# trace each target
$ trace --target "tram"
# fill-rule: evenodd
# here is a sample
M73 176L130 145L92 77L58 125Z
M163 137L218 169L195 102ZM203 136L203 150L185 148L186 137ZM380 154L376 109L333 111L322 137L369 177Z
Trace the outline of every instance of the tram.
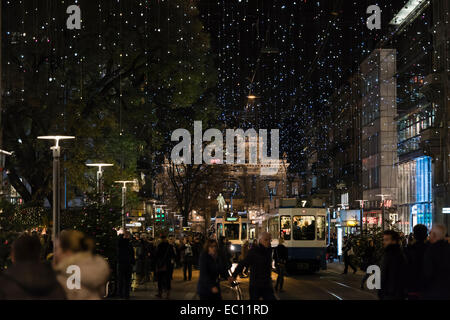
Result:
M247 213L241 213L231 216L220 216L215 218L215 227L217 239L224 237L231 242L231 251L237 256L241 253L242 244L246 241L251 241L255 238L256 234L252 230L251 222L248 218Z
M263 229L272 235L272 247L277 247L280 238L284 240L284 244L288 249L288 261L286 267L288 271L301 271L316 272L322 269L326 269L326 219L327 213L326 209L316 208L278 208L275 214L266 214L262 220Z

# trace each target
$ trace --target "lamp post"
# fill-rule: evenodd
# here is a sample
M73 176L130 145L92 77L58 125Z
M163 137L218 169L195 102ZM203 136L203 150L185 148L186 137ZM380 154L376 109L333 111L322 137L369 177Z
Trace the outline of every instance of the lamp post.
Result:
M367 200L354 200L358 202L359 202L361 210L360 224L361 232L361 236L363 232L363 225L364 209L364 203L369 201ZM367 230L367 220L366 222L366 232Z
M132 182L134 185L134 181L115 181L115 183L122 184L122 227L125 232L125 206L126 200L127 184L131 184Z
M61 149L59 145L59 140L64 140L75 139L75 137L69 136L41 136L37 139L44 140L54 140L56 145L50 148L53 152L53 226L52 231L53 249L55 253L56 248L55 244L60 232L60 213L61 205L60 182L60 161Z
M379 195L375 195L382 198L382 218L381 216L382 224L382 229L384 232L385 228L385 199L391 195L381 194Z
M97 175L97 193L101 195L101 201L103 205L105 203L103 187L103 168L106 167L111 167L115 165L111 164L101 163L98 163L94 164L86 164L86 166L91 167L96 167L98 168Z

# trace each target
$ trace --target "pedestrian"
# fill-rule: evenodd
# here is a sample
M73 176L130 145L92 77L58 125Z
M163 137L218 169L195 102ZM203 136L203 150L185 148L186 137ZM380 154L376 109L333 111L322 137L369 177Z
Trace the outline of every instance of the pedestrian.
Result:
M193 250L193 256L194 254L193 260L194 258L193 265L196 270L200 269L199 268L199 258L202 251L202 247L200 241L200 239L196 236L194 237Z
M362 256L362 260L361 269L365 274L361 282L361 290L364 290L364 285L367 280L370 276L370 274L366 272L370 265L375 265L376 263L376 250L375 245L373 239L369 239L368 245L365 249Z
M249 246L250 248L249 240L245 241L242 247L241 252L239 258L239 262L244 261L247 256L250 249ZM244 278L248 276L248 269L249 268L245 267L240 275L239 274L240 278Z
M192 277L193 255L193 251L192 246L187 237L183 239L183 243L181 246L180 253L181 259L183 266L183 271L184 281L191 281Z
M203 251L200 256L199 262L200 268L200 274L197 289L197 293L201 301L202 300L222 300L220 286L220 277L224 278L228 278L231 283L232 279L228 274L228 270L218 253L218 246L215 240L206 240Z
M161 242L158 246L156 250L156 275L158 283L158 293L156 296L161 299L165 290L166 293L166 298L168 299L170 298L171 282L170 273L169 273L171 261L173 258L173 249L167 240L167 236L163 235L161 237Z
M232 260L232 257L229 250L228 249L226 243L226 239L225 237L221 237L219 238L218 247L218 253L220 257L220 258L225 264L227 269L230 269L232 265L231 258Z
M0 300L65 300L66 296L65 291L58 281L55 273L49 264L42 263L40 258L42 249L40 241L38 237L26 234L23 234L16 239L12 245L11 257L13 264L5 271L0 276Z
M176 251L175 241L173 237L171 236L168 241L171 249L172 250L171 257L172 257L169 266L169 274L170 280L173 280L173 274L176 262L177 250Z
M348 273L348 269L349 265L353 270L354 275L357 271L357 269L354 265L353 262L354 252L352 242L346 235L344 238L343 254L344 262L344 270L343 274L347 274Z
M135 254L136 260L135 264L136 268L136 280L138 285L139 285L143 284L145 277L146 265L145 267L147 254L146 249L145 241L143 237L144 236L138 235L136 236L135 247Z
M109 265L103 257L93 254L95 244L93 240L87 237L81 232L73 230L63 230L56 242L56 250L53 262L58 281L64 289L69 300L100 300L105 296L107 283L111 274ZM67 271L73 266L79 267L80 277L79 281L80 287L75 290L69 288L67 284L73 274Z
M405 250L405 254L407 262L406 283L407 286L408 300L416 300L423 299L423 295L425 287L424 264L424 259L425 253L428 247L428 243L425 242L428 236L428 231L426 226L422 224L419 224L413 227L413 240L411 240Z
M250 282L249 286L250 300L258 300L261 298L264 300L276 300L274 293L272 281L272 259L271 236L269 232L262 232L259 237L259 244L250 250L246 258L238 264L233 273L233 281L235 281L236 277L240 274L245 266L249 267L250 271Z
M393 230L388 230L383 232L383 240L384 252L381 264L381 287L378 291L378 295L381 300L404 300L406 296L406 281L405 277L406 267L406 260L401 245L401 239L399 234Z
M446 227L440 224L436 224L431 228L429 240L430 244L425 253L424 258L424 271L426 284L425 287L424 298L428 300L446 300L450 299L450 244L445 240L446 231Z
M117 265L118 281L119 297L123 299L129 299L130 297L131 282L133 269L133 265L135 264L135 257L133 248L130 237L130 232L126 231L121 235L119 237L117 251L117 256L118 258Z
M280 237L278 246L275 248L274 253L274 258L276 269L278 276L276 282L275 290L281 292L283 292L284 277L286 272L286 266L288 259L288 250L284 244L284 239Z

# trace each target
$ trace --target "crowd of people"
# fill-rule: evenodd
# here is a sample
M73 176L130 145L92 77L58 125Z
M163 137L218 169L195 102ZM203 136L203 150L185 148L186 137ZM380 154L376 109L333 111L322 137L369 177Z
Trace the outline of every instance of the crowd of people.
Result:
M9 256L12 264L0 273L0 299L12 299L55 300L59 299L80 300L95 300L114 295L123 299L129 299L132 288L151 282L157 282L158 292L156 297L169 299L174 269L181 268L184 281L192 281L192 269L200 270L196 293L201 300L222 300L220 281L228 280L234 286L238 277L249 277L249 300L275 300L275 291L282 292L288 257L288 251L281 238L276 249L271 246L272 239L270 233L263 232L251 244L247 241L243 244L233 272L231 267L235 261L230 242L223 238L204 238L200 235L184 237L180 239L164 235L155 240L146 234L133 234L125 230L117 239L117 256L113 263L95 253L95 241L76 230L63 230L56 242L54 256L52 247L45 246L42 238L34 233L23 233L12 244L10 252L5 254L5 244L0 247L1 268L5 266L5 257ZM444 225L434 225L429 234L425 225L416 225L405 242L402 235L392 230L384 231L382 257L378 260L375 239L370 239L362 252L359 267L365 272L369 266L376 265L381 268L381 285L377 292L381 300L450 299L450 246ZM354 265L355 242L345 236L343 249L344 275L350 267L356 273L358 265ZM72 272L67 272L73 265L80 269L79 289L74 291L68 284L74 281ZM274 288L272 281L273 264L278 275ZM361 290L370 275L365 274L361 284Z
M407 237L403 234L392 230L383 231L383 238L382 242L383 250L380 259L376 253L375 239L370 239L361 254L360 261L361 270L365 272L369 266L376 265L380 267L381 284L377 294L381 300L403 300L442 299L446 300L450 299L450 245L445 226L438 224L434 225L429 234L426 225L417 224L413 229L413 233ZM347 274L349 266L355 274L358 270L354 260L356 246L350 237L344 237L343 253L344 267L344 274ZM366 273L361 282L361 289L364 289L364 284L371 275Z

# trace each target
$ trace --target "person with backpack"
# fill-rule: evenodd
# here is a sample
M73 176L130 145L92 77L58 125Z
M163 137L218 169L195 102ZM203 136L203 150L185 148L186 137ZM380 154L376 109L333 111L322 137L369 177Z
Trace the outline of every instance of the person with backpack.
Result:
M192 245L187 238L183 238L183 243L181 247L181 258L183 266L183 269L184 281L191 281L192 277L192 269L194 256L193 251Z

